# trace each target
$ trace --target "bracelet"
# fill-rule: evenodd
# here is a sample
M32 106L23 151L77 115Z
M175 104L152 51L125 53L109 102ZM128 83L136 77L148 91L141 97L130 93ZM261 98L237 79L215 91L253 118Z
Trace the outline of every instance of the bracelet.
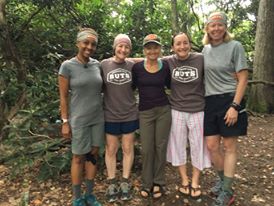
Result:
M62 124L68 123L68 119L62 119Z
M235 110L239 112L241 109L241 105L238 104L234 102L233 101L230 105L230 107L234 108Z

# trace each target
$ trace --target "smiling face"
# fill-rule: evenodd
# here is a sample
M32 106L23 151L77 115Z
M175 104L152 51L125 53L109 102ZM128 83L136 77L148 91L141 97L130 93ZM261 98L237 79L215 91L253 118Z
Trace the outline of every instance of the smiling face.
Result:
M118 62L123 61L129 56L131 50L130 46L126 43L119 43L115 48L115 58Z
M84 39L80 41L78 41L76 45L77 45L78 49L78 55L81 56L81 57L86 59L93 55L95 53L97 44L96 38L94 36L90 35L91 36L88 36Z
M206 31L209 37L210 41L211 44L216 45L222 43L224 41L224 37L226 33L227 29L226 25L220 22L212 22L208 24L206 28Z
M191 44L189 39L187 35L183 33L177 35L173 38L173 42L172 49L174 52L178 57L178 58L183 60L187 58L188 58L190 50L191 50Z
M144 48L144 55L145 55L147 59L152 61L156 60L160 57L161 51L161 46L159 44L155 43L149 43L145 45Z

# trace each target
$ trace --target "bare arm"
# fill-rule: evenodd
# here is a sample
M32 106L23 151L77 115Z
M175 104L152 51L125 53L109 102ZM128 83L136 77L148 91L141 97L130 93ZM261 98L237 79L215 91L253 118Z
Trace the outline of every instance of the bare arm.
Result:
M238 72L236 73L236 77L238 81L237 87L236 88L236 92L233 100L236 104L240 104L245 92L247 86L248 80L248 71L249 70L245 69ZM224 118L226 121L225 123L229 126L231 126L235 124L237 122L238 118L238 110L237 112L234 108L230 107L227 112Z
M61 117L63 119L68 119L68 103L69 85L69 80L63 76L61 75L58 76L59 89L60 99ZM71 137L71 133L69 123L67 122L62 124L62 133L63 137L67 138Z

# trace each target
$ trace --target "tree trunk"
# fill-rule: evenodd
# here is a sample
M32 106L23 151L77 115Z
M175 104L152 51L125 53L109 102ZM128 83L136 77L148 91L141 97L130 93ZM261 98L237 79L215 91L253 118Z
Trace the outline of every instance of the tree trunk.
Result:
M179 31L178 15L177 4L177 0L171 0L171 4L172 12L171 11L172 19L172 31L173 35L177 34Z
M11 38L9 27L6 20L5 12L6 0L0 0L0 34L2 41L0 45L1 47L1 52L6 60L6 61L10 61L14 63L16 69L17 75L16 75L18 83L24 85L26 80L26 76L27 70L20 57L18 53L18 51L15 45L13 40ZM22 89L17 98L17 100L12 107L9 107L7 103L6 104L5 99L0 99L0 141L3 137L3 127L9 123L10 121L24 105L26 101L26 93L25 89ZM0 81L0 87L5 87L4 83Z
M261 0L259 6L257 28L256 32L255 45L255 55L254 62L253 81L274 82L274 59L273 57L274 51L274 0ZM249 108L254 111L258 112L269 113L274 113L274 88L269 84L252 84L250 92L249 104Z

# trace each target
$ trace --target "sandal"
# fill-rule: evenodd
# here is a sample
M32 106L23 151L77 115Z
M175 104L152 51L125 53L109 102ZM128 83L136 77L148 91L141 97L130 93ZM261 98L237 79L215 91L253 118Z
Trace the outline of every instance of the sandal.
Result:
M185 185L181 185L178 190L181 194L185 196L189 196L191 192L190 189L191 191L190 186L189 184Z
M149 190L148 188L144 188L144 186L140 191L140 193L141 197L146 198L148 198L151 194L151 189Z
M158 199L162 197L164 195L164 191L163 186L156 184L154 184L153 189L153 197L154 199Z
M200 199L202 195L201 188L200 186L199 186L195 188L191 186L190 191L191 189L190 194L191 198L195 200L196 200ZM197 193L200 195L195 195Z

